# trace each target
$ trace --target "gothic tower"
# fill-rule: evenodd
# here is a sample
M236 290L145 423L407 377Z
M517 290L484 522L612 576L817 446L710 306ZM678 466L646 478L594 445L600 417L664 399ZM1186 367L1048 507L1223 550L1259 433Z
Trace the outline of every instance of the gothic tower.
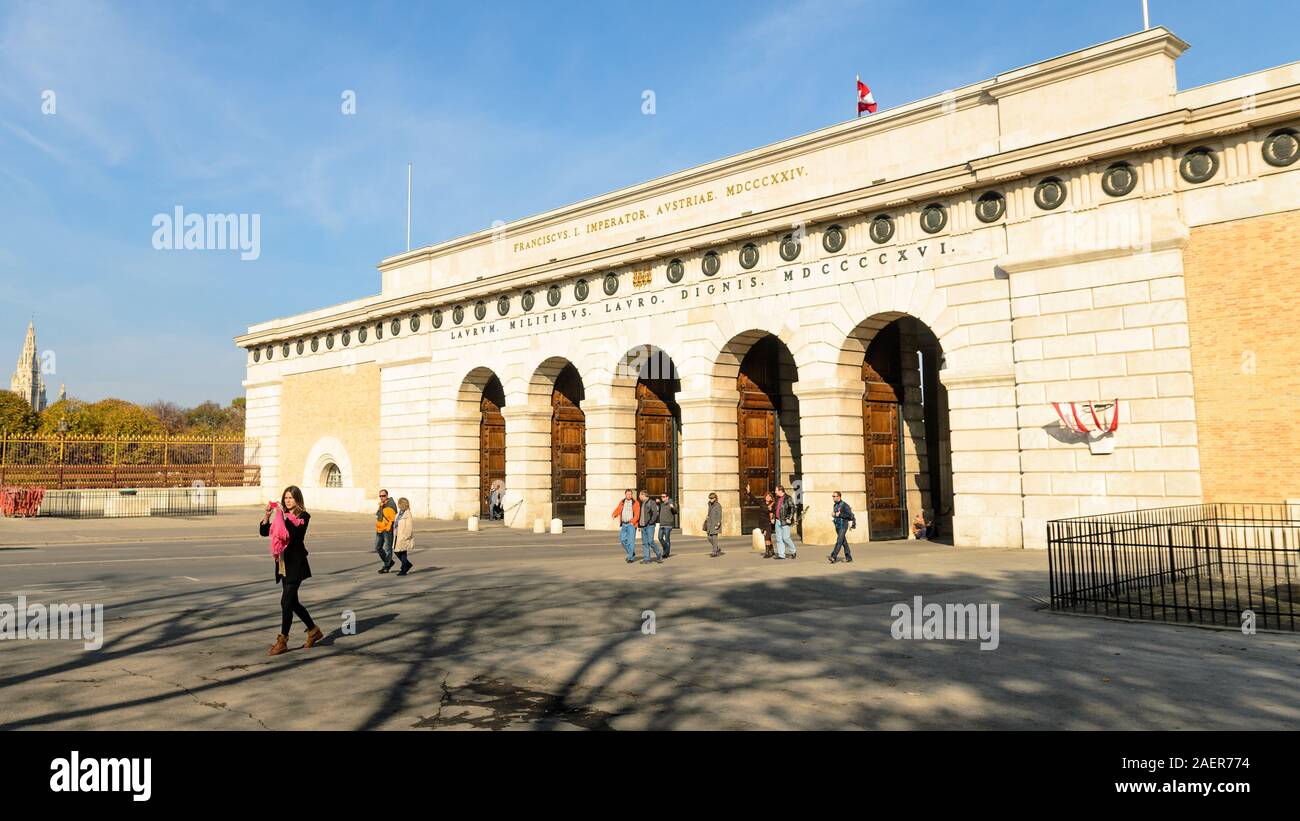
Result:
M17 368L11 379L10 390L20 396L31 405L35 411L40 412L46 408L46 393L36 349L34 322L29 322L22 353L18 361Z

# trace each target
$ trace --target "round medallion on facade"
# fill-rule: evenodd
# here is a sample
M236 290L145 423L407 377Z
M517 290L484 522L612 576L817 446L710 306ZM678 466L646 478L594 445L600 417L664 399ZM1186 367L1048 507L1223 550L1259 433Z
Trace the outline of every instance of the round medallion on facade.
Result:
M585 300L589 294L589 282L584 278L578 280L574 287L574 295L576 300L581 301Z
M1064 204L1066 197L1066 188L1064 182L1056 177L1050 177L1038 182L1034 194L1034 201L1041 210L1053 210Z
M1190 150L1183 155L1179 165L1180 174L1187 182L1195 184L1206 182L1214 177L1218 170L1219 160L1213 150L1207 147L1199 147Z
M535 304L535 295L533 291L529 290L524 292L521 298L521 306L523 311L527 312L532 310Z
M485 318L487 310L484 300L480 300L475 303L474 309L474 313L476 320L482 320Z
M739 261L742 268L748 270L753 268L759 263L759 251L757 247L754 243L748 243L741 248L739 255Z
M281 354L283 358L287 358L290 354L290 346L287 342L282 344L281 349Z
M994 191L989 191L980 196L976 203L975 212L978 219L985 224L993 223L1002 218L1005 212L1005 198L1001 193Z
M413 314L409 319L409 327L412 332L416 332L420 329L421 321L419 314Z
M926 233L933 234L937 233L945 227L948 220L947 208L943 205L936 202L925 207L922 212L920 218L921 227Z
M383 322L381 321L376 323L375 328L375 335L377 341L382 340L383 336Z
M305 344L303 340L298 340L296 343L296 353L300 355L304 353Z
M261 356L261 348L256 348L252 350L253 360L255 363L260 362Z
M607 273L603 280L603 290L606 295L613 295L617 292L619 285L619 279L617 275L613 273Z
M313 353L319 351L319 337L313 337L310 342L310 346Z
M548 288L547 295L547 301L549 306L554 307L558 305L562 297L561 288L557 285L553 285Z
M842 227L838 225L832 225L823 232L823 246L826 251L830 253L836 253L843 249L846 243L846 235Z
M399 335L401 330L401 323L400 319L394 318L390 323L390 331L393 336Z
M457 325L461 324L464 318L464 309L462 305L458 305L453 308L452 315L453 323Z
M359 344L366 342L368 334L368 330L365 326L361 326L357 332L358 340Z
M269 360L273 359L274 353L274 347L269 345L268 345L266 349L266 358Z
M510 307L510 302L509 297L505 295L500 295L496 303L496 307L497 311L500 316L505 316L508 314Z
M346 329L341 332L341 341L343 346L346 347L350 344L351 336L350 330Z
M1102 185L1104 192L1113 197L1119 197L1127 195L1135 189L1138 179L1136 169L1127 162L1118 162L1111 165L1104 173L1102 179Z
M440 309L435 309L432 313L432 324L434 329L439 329L442 327L444 320L443 311Z
M326 334L325 340L326 348L331 350L334 346L334 337L333 333Z
M779 254L783 260L789 262L797 259L801 251L801 243L792 233L784 236L781 241L779 247Z
M870 237L876 244L883 244L890 241L894 235L895 229L894 222L891 216L886 214L882 214L875 217L870 224L869 233Z
M721 261L719 255L713 251L709 251L702 257L701 264L702 273L706 276L711 277L715 275L719 272L721 265Z
M684 277L684 263L679 259L674 259L668 264L666 274L667 278L670 282L675 283L679 282Z
M1275 167L1285 167L1294 163L1300 156L1300 138L1295 130L1289 128L1275 131L1266 138L1262 147L1263 157L1268 164Z

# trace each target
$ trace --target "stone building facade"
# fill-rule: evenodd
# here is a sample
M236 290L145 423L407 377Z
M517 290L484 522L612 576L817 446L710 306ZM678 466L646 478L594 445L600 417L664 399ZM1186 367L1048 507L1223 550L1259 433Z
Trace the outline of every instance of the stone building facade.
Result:
M1300 495L1293 454L1271 465L1268 483L1242 483L1247 471L1219 449L1236 447L1265 460L1276 437L1296 434L1261 373L1295 380L1297 257L1286 253L1300 204L1300 64L1179 91L1174 64L1188 44L1158 27L1009 72L969 86L380 262L381 293L329 308L254 325L235 341L247 351L248 435L257 437L267 486L301 484L315 506L365 511L380 486L410 498L418 513L443 518L480 514L489 482L504 478L508 526L531 527L538 518L613 529L610 512L626 487L669 490L680 499L686 533L699 532L709 491L722 498L725 534L745 533L754 523L756 496L779 482L804 504L803 540L830 544L829 493L838 489L861 515L856 540L906 537L906 521L920 511L958 545L1042 547L1047 519L1245 494L1260 500ZM1118 400L1119 426L1100 449L1063 426L1051 402Z
M47 406L46 391L42 375L40 358L37 352L34 325L34 321L29 323L22 351L19 357L15 371L11 378L10 391L19 395L38 413L43 411Z

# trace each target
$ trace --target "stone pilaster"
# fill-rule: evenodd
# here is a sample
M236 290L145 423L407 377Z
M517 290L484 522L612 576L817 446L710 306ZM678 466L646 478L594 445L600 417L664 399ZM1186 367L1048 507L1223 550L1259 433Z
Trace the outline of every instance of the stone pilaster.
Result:
M939 376L948 393L951 452L954 498L953 534L955 546L1004 547L1021 547L1024 510L1016 405L1016 379L1010 363L1006 365L956 371L951 369L941 370Z
M506 426L506 463L505 524L511 527L531 529L535 519L540 517L549 522L552 517L551 494L552 469L551 454L551 409L545 406L507 405L502 411Z
M601 401L589 398L581 403L586 419L586 496L585 527L594 530L616 530L617 522L609 515L626 489L636 487L636 402L612 400Z
M431 421L431 432L438 458L431 461L430 481L433 517L440 519L466 518L471 515L478 515L480 510L479 498L480 466L479 441L480 413L441 417Z
M831 520L832 492L839 490L860 519L859 527L847 534L851 544L867 541L866 496L862 383L846 385L838 380L802 380L792 386L799 399L802 458L802 501L805 506L802 537L806 544L833 545L837 536Z
M708 395L678 394L677 400L682 416L680 472L682 490L678 500L682 516L682 532L691 535L703 535L702 525L707 513L707 493L716 492L723 509L723 535L740 535L738 415L739 394L732 389Z

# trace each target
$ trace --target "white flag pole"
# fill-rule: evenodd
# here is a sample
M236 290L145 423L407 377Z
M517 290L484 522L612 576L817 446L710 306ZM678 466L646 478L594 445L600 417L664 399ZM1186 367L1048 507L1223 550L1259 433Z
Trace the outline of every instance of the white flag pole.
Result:
M409 252L411 248L410 240L411 226L411 202L412 180L412 163L408 162L408 189L407 210L406 233L406 250Z
M855 119L860 117L861 110L859 105L860 101L859 97L860 93L858 84L860 83L860 75L855 75L855 89L854 93L855 103Z
M1144 31L1150 29L1148 6L1148 0L1143 0L1142 4L1143 10L1143 19Z

